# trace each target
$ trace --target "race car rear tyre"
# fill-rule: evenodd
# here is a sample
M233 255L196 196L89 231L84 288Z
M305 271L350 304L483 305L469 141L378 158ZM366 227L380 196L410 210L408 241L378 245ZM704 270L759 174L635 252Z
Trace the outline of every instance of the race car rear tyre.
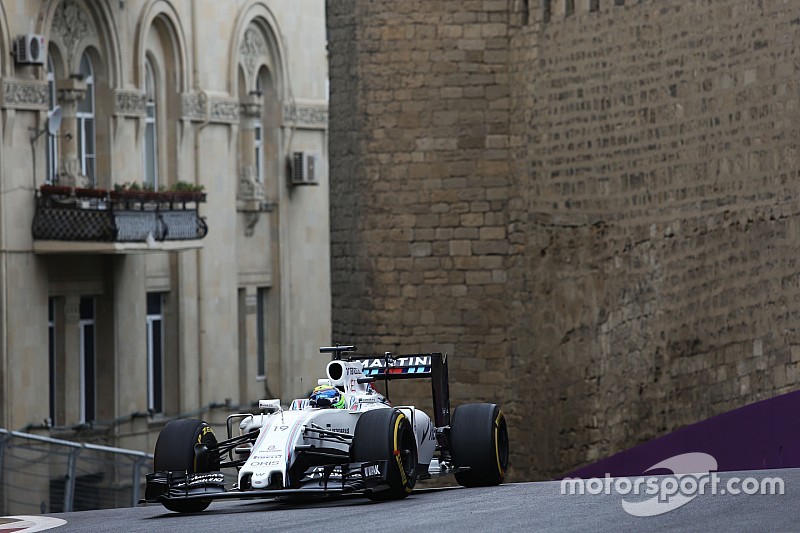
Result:
M212 429L206 422L194 419L179 419L167 423L160 433L156 443L154 454L154 468L155 472L170 471L196 473L219 472L219 461L206 456L196 456L194 446L199 443L216 445L217 441ZM189 501L162 501L163 506L171 511L186 513L200 512L207 508L212 500L191 500Z
M451 456L455 467L469 467L470 470L454 474L459 484L466 487L491 486L501 484L508 468L509 444L506 422L501 409L496 404L482 403L461 405L454 410L451 419L449 439Z
M361 415L356 425L351 451L351 458L355 462L386 460L388 465L386 475L389 489L368 493L368 497L373 500L395 500L404 498L411 493L416 483L417 475L417 446L413 430L408 418L401 411L394 409L377 409L368 411Z

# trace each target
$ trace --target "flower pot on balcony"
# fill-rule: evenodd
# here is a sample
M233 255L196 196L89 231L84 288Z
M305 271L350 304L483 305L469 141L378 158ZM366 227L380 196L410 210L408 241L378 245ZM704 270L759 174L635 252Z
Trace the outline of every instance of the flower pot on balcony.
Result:
M119 190L117 191L111 191L109 195L112 200L125 201L145 201L147 197L148 192L140 190Z
M104 189L94 188L75 188L75 196L79 198L93 198L102 199L108 197L108 191Z
M72 187L47 184L40 185L40 194L45 197L58 196L72 196Z
M198 191L177 191L172 193L174 201L181 202L206 202L206 193Z

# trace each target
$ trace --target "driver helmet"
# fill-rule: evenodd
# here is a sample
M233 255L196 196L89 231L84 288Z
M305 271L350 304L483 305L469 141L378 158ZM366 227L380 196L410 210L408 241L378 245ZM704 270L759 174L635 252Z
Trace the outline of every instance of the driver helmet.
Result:
M332 386L328 385L318 385L313 391L310 397L309 402L312 407L344 409L346 406L344 396L339 390Z

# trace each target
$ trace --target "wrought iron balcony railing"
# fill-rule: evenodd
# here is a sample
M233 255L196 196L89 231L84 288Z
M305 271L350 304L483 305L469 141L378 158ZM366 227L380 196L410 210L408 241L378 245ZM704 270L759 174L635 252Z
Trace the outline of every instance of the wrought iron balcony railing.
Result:
M205 201L205 193L150 193L146 192L114 193L92 189L87 190L51 187L43 187L36 199L36 208L32 229L34 241L65 241L107 243L146 243L152 246L169 241L187 241L203 239L209 231L204 219L199 214L199 203Z

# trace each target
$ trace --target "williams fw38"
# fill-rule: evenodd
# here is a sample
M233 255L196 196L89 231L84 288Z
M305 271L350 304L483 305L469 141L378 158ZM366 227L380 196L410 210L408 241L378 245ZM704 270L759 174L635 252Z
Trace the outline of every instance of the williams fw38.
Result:
M202 420L182 419L169 422L159 434L154 453L154 472L148 475L144 502L159 502L169 510L179 512L200 512L216 499L249 498L360 493L374 500L402 499L412 492L418 480L453 474L460 485L469 487L497 485L503 481L508 466L509 446L506 422L499 406L490 403L464 404L450 412L447 356L439 353L357 358L353 346L322 347L319 352L333 354L326 368L327 378L319 379L310 398L296 399L284 410L279 400L259 400L260 414L231 414L227 420L227 439L218 441L211 427ZM430 378L433 403L432 417L414 406L394 406L372 386L374 381L384 381L387 394L390 380ZM237 469L237 482L227 487L221 469Z

